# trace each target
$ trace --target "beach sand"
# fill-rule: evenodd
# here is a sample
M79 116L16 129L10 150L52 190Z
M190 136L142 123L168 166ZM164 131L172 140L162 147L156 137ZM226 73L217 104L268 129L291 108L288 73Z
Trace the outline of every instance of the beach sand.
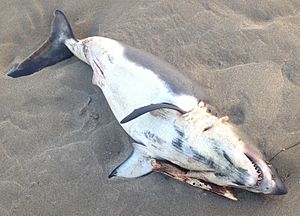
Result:
M49 34L53 11L58 8L65 12L78 38L97 35L113 38L156 55L177 67L187 77L207 88L213 105L253 139L269 160L277 152L300 141L300 1L223 1L171 0L143 1L125 0L45 1L31 0L17 1L0 1L0 101L0 215L150 215L286 215L298 215L300 211L300 145L278 155L272 162L287 185L289 192L286 196L274 196L258 194L237 190L238 202L234 202L210 193L204 192L158 174L152 174L142 178L126 180L108 180L109 173L130 154L132 149L129 138L116 121L100 90L91 83L92 71L89 66L73 57L33 75L18 79L7 78L6 74L9 69L39 47Z

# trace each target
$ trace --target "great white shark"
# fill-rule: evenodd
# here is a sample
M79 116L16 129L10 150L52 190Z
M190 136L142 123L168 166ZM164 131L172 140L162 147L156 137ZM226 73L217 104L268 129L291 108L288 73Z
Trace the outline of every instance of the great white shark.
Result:
M74 55L78 58L92 67L93 71L92 83L101 89L114 115L123 128L134 141L133 145L134 149L131 155L111 173L109 177L119 177L134 178L143 176L154 171L158 171L177 179L230 198L235 198L228 194L227 187L241 188L255 193L274 194L279 195L287 193L287 189L276 172L252 142L240 133L234 125L230 123L228 117L218 117L210 112L202 98L198 98L191 88L202 88L191 82L181 73L167 63L150 54L105 37L90 37L80 40L75 38L70 25L62 11L56 10L53 18L51 35L41 47L16 67L9 72L8 76L15 78L30 75L46 67L57 63Z

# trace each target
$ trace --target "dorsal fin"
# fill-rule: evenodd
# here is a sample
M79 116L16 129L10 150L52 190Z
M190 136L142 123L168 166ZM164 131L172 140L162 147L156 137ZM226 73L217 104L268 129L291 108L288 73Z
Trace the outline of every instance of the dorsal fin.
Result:
M65 59L69 58L73 55L64 43L66 39L74 38L72 30L69 23L66 18L62 11L56 10L54 13L54 18L52 22L52 26L51 33L50 37L42 44L42 46L16 67L9 72L8 76L15 78L30 75L44 68L55 64Z
M136 109L122 120L121 121L120 123L123 124L128 122L148 112L150 112L159 109L170 109L175 110L181 113L181 114L185 114L186 112L180 108L175 105L168 103L160 103L156 104L152 104L138 108L139 109Z

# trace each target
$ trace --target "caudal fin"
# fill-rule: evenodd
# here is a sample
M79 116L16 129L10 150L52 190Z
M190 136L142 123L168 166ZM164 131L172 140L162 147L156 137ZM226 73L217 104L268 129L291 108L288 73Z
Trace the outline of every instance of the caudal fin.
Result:
M55 64L65 59L69 58L73 55L64 43L66 39L74 38L73 32L69 23L62 11L56 10L54 13L54 18L52 22L52 26L51 33L50 37L45 41L41 47L32 54L16 67L11 70L7 75L14 78L30 75L44 68Z

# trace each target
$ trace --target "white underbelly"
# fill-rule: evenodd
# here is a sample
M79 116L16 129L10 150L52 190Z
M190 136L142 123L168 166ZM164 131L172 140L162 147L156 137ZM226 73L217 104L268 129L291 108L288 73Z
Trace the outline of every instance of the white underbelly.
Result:
M116 65L108 70L105 76L105 80L102 86L100 86L106 98L106 99L118 121L120 121L134 110L143 106L149 105L155 103L160 103L164 102L175 103L176 99L176 95L170 91L165 85L155 74L139 70L135 70L131 67L127 67Z
M101 88L104 95L114 115L119 122L136 109L152 104L159 103L170 103L175 105L186 111L192 110L198 103L197 99L192 96L178 94L173 92L165 81L160 78L155 72L141 66L124 58L119 52L110 53L107 51L102 51L94 46L94 50L90 50L89 59L88 61L94 69L93 79L93 83ZM128 134L135 140L144 144L148 152L149 156L156 158L162 158L174 162L179 165L184 165L190 156L185 156L172 147L172 141L178 134L174 126L174 122L179 113L173 110L167 110L167 117L156 116L157 111L145 114L125 124L121 125Z
M208 170L210 166L200 163L193 159L193 153L189 147L193 143L190 143L188 138L186 139L182 138L182 149L179 149L174 146L174 140L176 141L179 136L176 128L184 131L183 125L176 124L176 118L181 118L176 111L171 111L167 114L169 118L161 118L150 114L146 114L126 124L122 125L124 129L133 139L139 143L142 143L145 147L141 146L146 153L152 158L166 160L178 165L183 168L191 170Z

